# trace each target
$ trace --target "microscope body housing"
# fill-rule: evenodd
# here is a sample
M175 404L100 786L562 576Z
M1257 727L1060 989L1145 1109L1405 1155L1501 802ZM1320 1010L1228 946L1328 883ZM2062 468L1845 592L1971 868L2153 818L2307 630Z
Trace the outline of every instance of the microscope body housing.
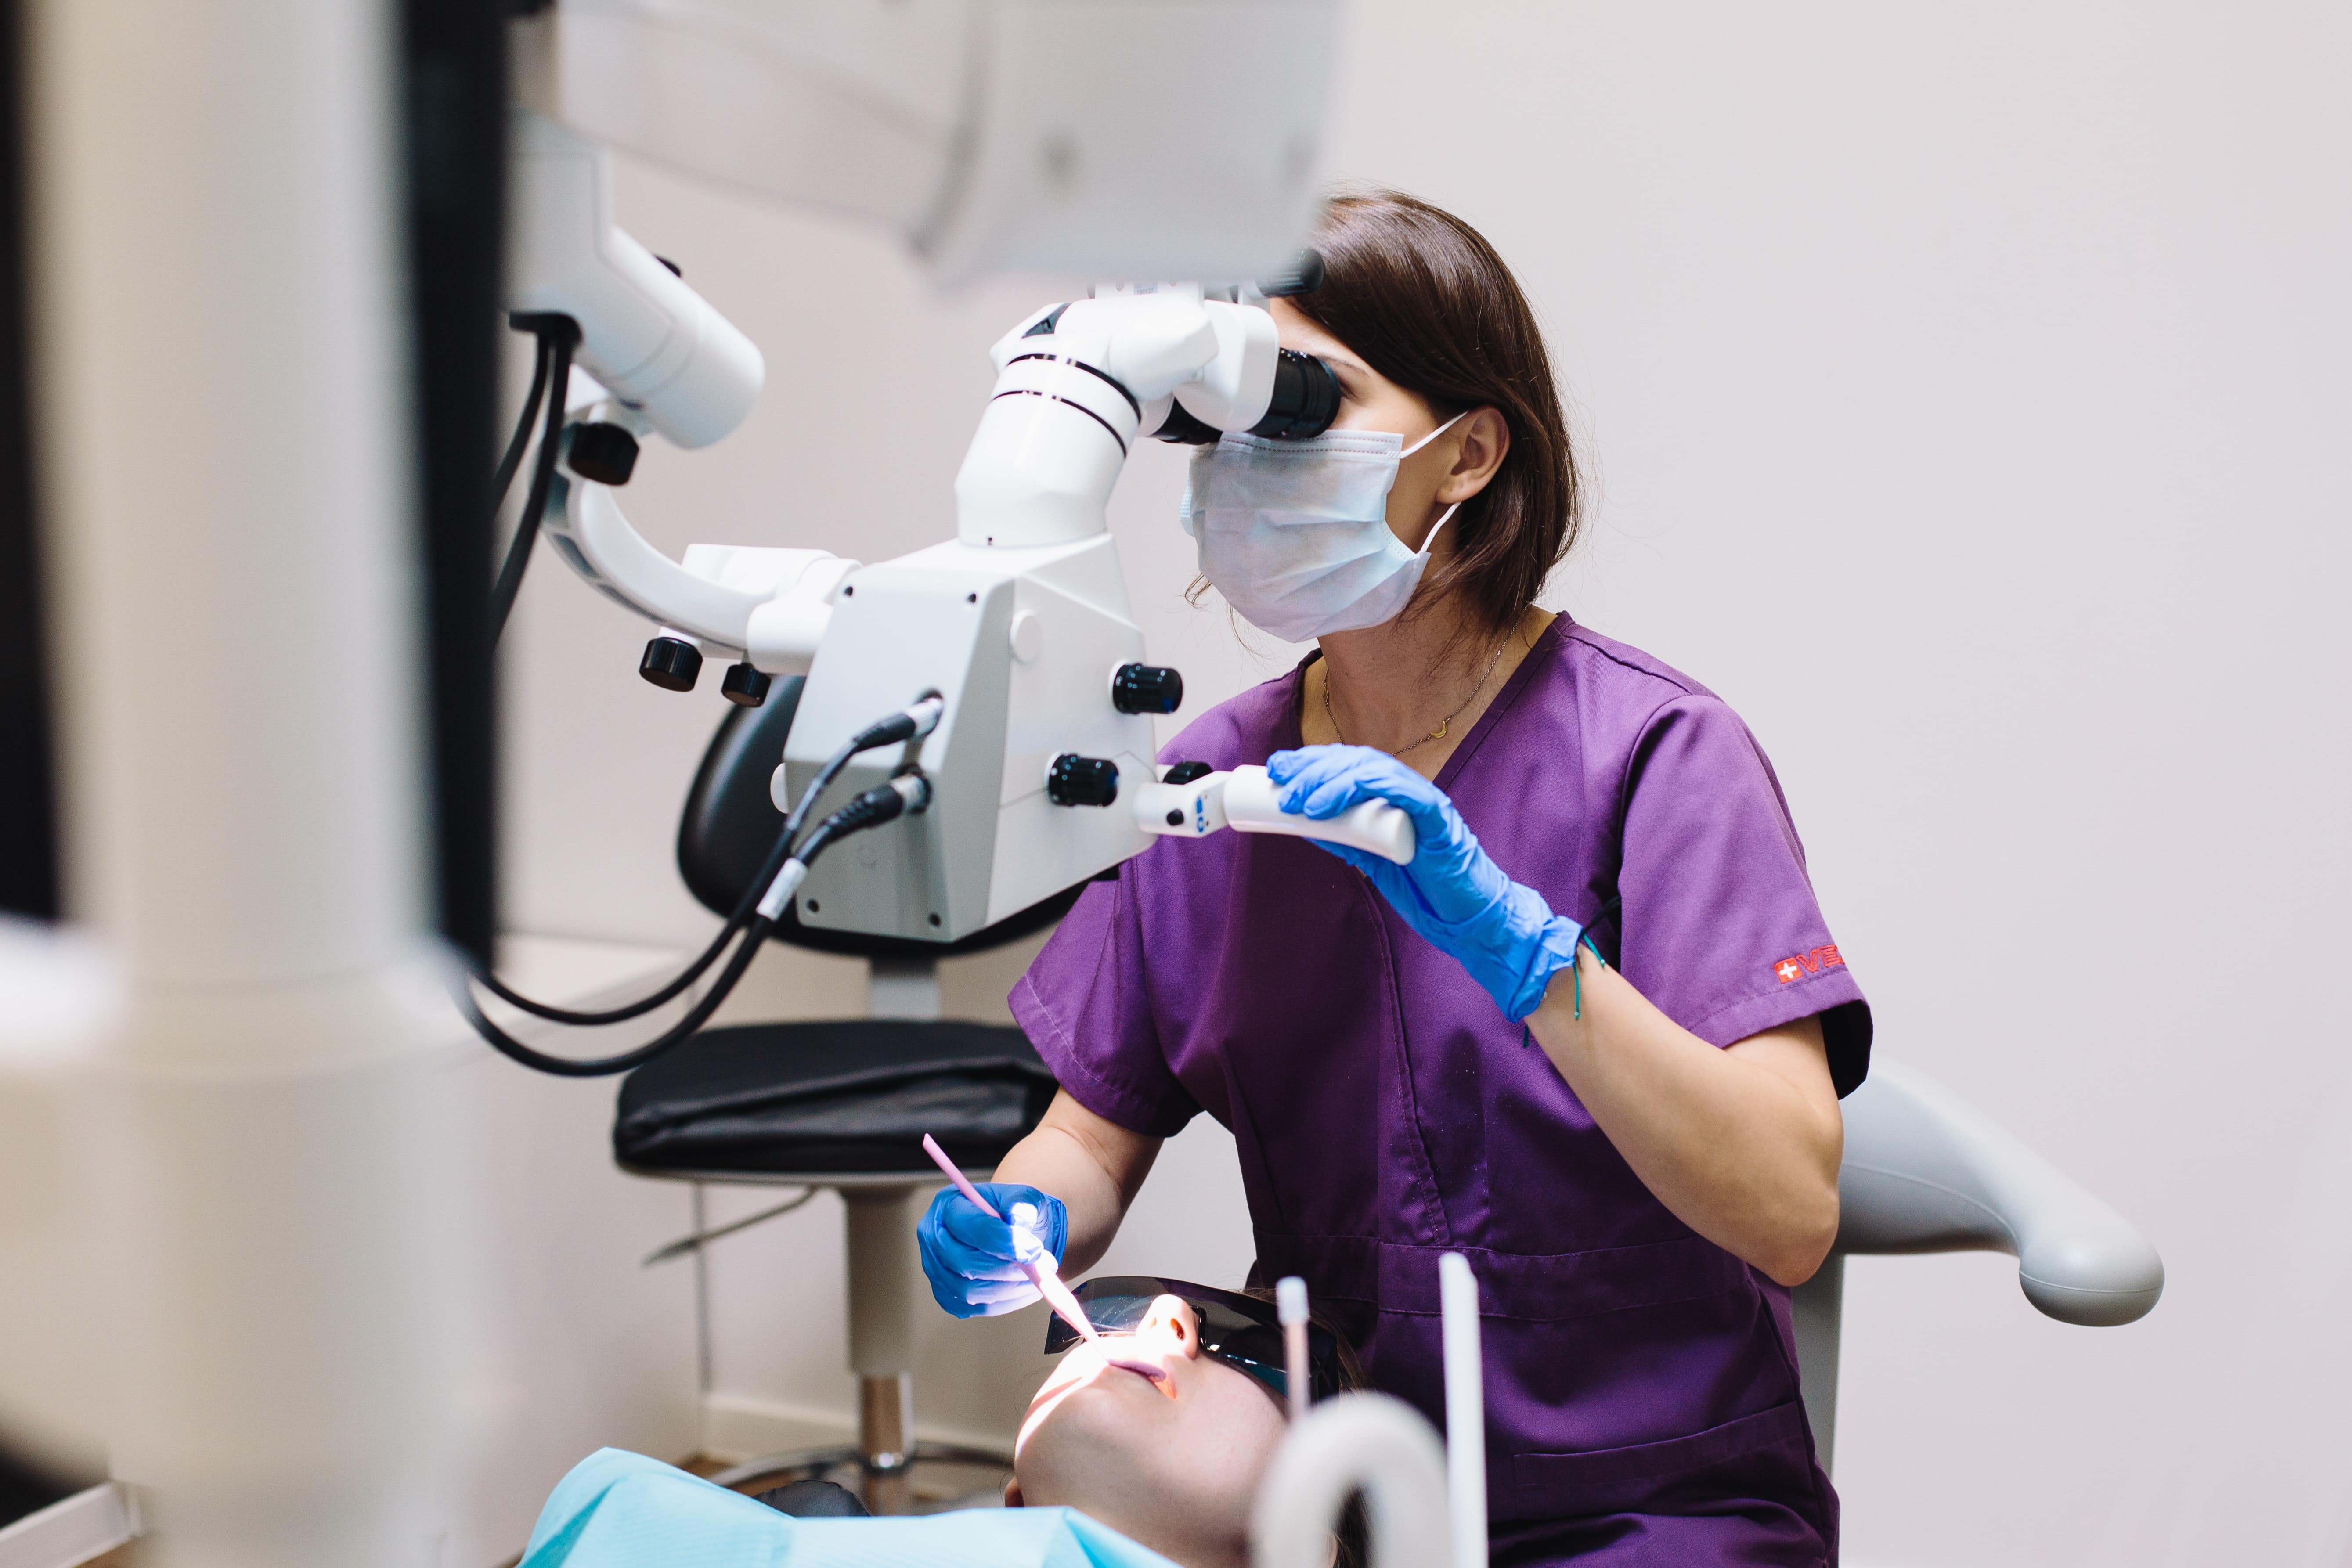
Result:
M1110 696L1114 670L1144 656L1110 536L1100 533L1081 540L1026 547L974 546L957 540L855 572L842 586L804 687L772 793L785 811L835 750L877 714L936 690L947 705L938 728L901 751L863 754L829 790L820 812L913 764L922 768L934 788L929 810L889 824L817 862L798 892L796 916L804 925L939 942L955 942L1114 866L1148 844L1129 806L1132 792L1155 779L1150 718L1118 710ZM1120 795L1101 805L1056 804L1048 795L1048 773L1056 757L1071 753L1112 763Z

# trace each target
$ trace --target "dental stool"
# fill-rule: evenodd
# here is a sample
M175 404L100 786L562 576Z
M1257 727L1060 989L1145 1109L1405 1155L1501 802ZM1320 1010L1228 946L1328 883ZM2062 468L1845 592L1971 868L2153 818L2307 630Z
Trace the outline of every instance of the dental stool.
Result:
M1057 921L1077 896L1076 888L954 943L931 944L802 927L789 908L772 939L815 951L862 956L870 967L868 1017L707 1028L623 1080L613 1136L617 1162L633 1174L704 1183L830 1189L843 1197L846 1217L848 1361L860 1386L856 1446L764 1456L710 1478L727 1487L856 1467L866 1504L877 1514L911 1511L915 1467L933 1463L1011 1468L1010 1453L913 1441L911 1364L914 1314L922 1289L914 1236L919 1198L941 1178L919 1144L928 1131L978 1180L1039 1122L1057 1089L1053 1076L1017 1026L940 1018L939 960L986 950L1024 938ZM688 889L716 913L731 910L769 851L783 821L768 793L803 685L796 678L777 680L762 706L730 710L702 761L681 821L677 856Z
M2038 1310L2059 1321L2095 1327L2120 1326L2142 1317L2156 1305L2164 1287L2164 1268L2157 1251L2127 1220L1955 1095L1920 1073L1880 1057L1864 1084L1843 1100L1844 1152L1840 1174L1840 1230L1830 1257L1816 1275L1794 1292L1793 1311L1802 1395L1822 1468L1830 1469L1833 1447L1845 1256L1993 1250L2017 1257L2022 1291Z

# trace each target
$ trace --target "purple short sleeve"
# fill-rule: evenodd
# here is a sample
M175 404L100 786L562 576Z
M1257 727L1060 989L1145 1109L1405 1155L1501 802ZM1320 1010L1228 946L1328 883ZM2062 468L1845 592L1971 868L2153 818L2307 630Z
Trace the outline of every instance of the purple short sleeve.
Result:
M1117 881L1093 884L1083 893L1008 999L1013 1016L1063 1088L1088 1110L1138 1134L1165 1138L1181 1130L1201 1109L1168 1068L1149 1001L1136 887L1150 852L1122 865Z
M1859 1085L1866 1072L1871 1035L1870 1014L1819 909L1785 801L1769 763L1742 721L1712 695L1689 694L1665 703L1652 714L1631 757L1623 832L1620 964L1628 979L1657 1007L1699 1037L1719 1047L1820 1014L1840 1094Z

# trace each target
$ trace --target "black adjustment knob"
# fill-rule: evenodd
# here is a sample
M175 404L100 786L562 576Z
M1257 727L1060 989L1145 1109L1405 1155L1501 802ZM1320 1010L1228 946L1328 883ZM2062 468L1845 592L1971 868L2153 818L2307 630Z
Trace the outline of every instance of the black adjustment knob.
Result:
M1055 759L1047 776L1047 797L1055 805L1108 806L1117 800L1118 784L1117 766L1111 761L1065 753Z
M1129 714L1172 714L1182 702L1183 682L1180 672L1171 668L1150 666L1139 663L1126 663L1115 669L1110 690L1114 706L1120 712Z
M674 637L657 637L647 642L638 671L644 679L666 689L680 692L691 690L698 680L702 660L699 651L690 643Z
M1172 784L1187 784L1205 776L1214 771L1209 764L1197 761L1183 761L1170 766L1162 775L1162 782Z
M628 482L639 453L639 445L633 434L619 425L604 422L576 425L571 431L566 457L569 467L583 479L617 488Z
M763 704L771 687L771 677L744 661L730 666L722 680L721 692L731 702L746 708L755 708Z

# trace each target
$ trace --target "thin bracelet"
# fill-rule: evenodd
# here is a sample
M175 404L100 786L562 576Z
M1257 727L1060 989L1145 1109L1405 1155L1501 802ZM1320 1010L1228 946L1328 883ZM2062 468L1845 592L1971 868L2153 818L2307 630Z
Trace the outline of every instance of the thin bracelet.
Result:
M1577 946L1590 949L1603 970L1608 967L1607 961L1591 939L1589 927L1580 928L1579 942L1571 948L1572 1018L1580 1021L1580 963L1576 956Z

